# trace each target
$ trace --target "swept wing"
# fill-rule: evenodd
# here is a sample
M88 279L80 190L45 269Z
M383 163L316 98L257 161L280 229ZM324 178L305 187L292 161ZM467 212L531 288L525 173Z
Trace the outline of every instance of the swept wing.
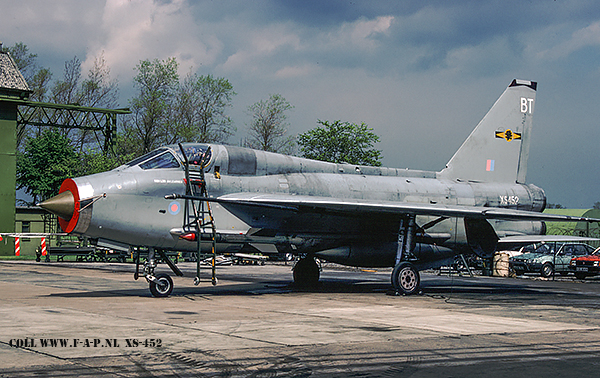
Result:
M219 203L236 214L243 213L256 215L266 208L303 213L316 212L320 213L327 212L352 215L363 214L388 214L401 215L408 214L432 216L457 217L464 217L482 219L497 219L521 221L577 221L600 222L600 219L572 216L541 213L504 208L500 208L454 205L423 203L399 202L308 196L244 193L239 193L221 196L217 198L210 198L205 200Z

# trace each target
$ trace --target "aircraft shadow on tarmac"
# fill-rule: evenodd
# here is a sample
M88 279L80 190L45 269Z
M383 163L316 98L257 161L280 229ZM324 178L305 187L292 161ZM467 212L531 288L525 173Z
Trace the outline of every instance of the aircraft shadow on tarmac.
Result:
M516 281L509 283L447 277L434 277L424 281L420 295L443 298L454 297L473 299L508 301L542 301L549 300L556 301L560 300L568 302L577 301L592 301L597 302L599 294L572 290L565 290L560 287L532 285L529 281L520 282ZM351 278L344 279L332 278L323 278L315 288L298 288L292 282L284 280L267 281L258 279L253 280L243 277L236 282L212 286L207 282L203 282L198 287L182 286L176 287L171 296L175 297L214 296L252 296L274 294L301 293L332 294L366 294L395 295L389 283L382 281L363 280ZM110 290L95 290L90 286L86 291L50 294L49 297L73 298L132 297L152 297L143 282L139 283L144 286L137 288Z

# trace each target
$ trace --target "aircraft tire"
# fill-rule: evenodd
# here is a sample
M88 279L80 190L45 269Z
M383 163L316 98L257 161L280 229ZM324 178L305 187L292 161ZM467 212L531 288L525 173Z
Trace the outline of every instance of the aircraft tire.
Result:
M172 293L173 287L173 282L171 277L166 274L162 273L155 276L158 282L154 282L150 281L149 286L150 291L153 296L159 298L164 297L168 297Z
M551 263L547 262L543 264L541 268L541 276L547 278L552 276L554 272L554 268Z
M319 281L320 275L319 267L314 259L314 258L307 257L299 260L296 264L293 271L293 276L294 282L298 287L305 288L309 288L317 286Z
M408 262L402 262L396 265L392 273L392 277L391 278L394 289L399 293L405 295L410 295L415 293L419 291L420 285L420 275L418 271L414 266L414 265Z

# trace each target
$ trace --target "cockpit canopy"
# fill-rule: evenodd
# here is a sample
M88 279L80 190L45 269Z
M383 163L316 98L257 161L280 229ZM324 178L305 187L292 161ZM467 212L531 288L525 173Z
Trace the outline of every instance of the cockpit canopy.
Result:
M181 150L178 145L169 145L152 151L125 164L124 167L129 167L138 166L144 170L155 169L178 168L182 167L185 160ZM188 143L182 144L183 150L189 162L190 166L199 166L203 164L205 169L212 164L212 153L208 145L204 144Z

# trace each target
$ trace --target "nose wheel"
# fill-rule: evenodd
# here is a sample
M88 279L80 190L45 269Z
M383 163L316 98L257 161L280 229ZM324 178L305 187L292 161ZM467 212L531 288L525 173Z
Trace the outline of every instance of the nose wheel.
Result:
M140 251L138 250L135 255L135 259L136 267L134 277L136 280L141 276L145 278L149 284L149 290L154 297L168 297L172 292L174 287L172 278L166 273L155 274L155 270L157 266L158 262L155 258L155 253L157 252L161 258L161 261L165 262L177 276L184 276L180 269L176 267L165 252L161 250L156 250L153 248L148 248L148 257L143 266L143 272L140 272Z
M149 283L149 289L151 293L154 297L168 297L171 293L173 289L173 282L171 277L167 274L161 273L154 277L154 279L148 277Z

